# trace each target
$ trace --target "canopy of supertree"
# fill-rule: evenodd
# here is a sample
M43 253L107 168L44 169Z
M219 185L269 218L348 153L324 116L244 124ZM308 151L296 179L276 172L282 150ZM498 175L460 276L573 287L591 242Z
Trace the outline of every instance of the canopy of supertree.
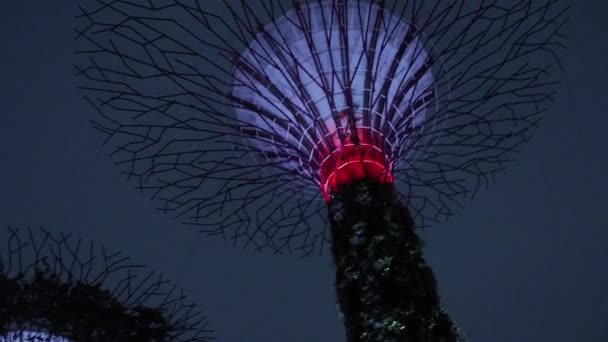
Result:
M93 126L104 134L112 159L141 191L153 197L161 210L207 234L218 235L232 243L272 252L305 255L321 253L332 240L325 201L330 203L343 185L364 180L393 185L418 228L424 228L448 218L511 162L539 122L554 94L567 9L557 0L414 0L388 1L350 0L296 0L218 1L176 0L153 2L142 0L85 1L80 8L75 38L78 45L77 76L89 102L98 113Z
M104 246L74 238L70 234L53 233L44 229L21 229L8 227L2 235L3 240L0 246L0 342L19 341L61 342L154 341L212 341L213 337L206 318L198 305L190 301L184 293L156 272L143 266L129 262L129 258L119 253L108 251Z
M264 28L237 62L232 99L243 106L236 110L244 136L269 159L300 175L303 179L312 179L320 186L326 198L342 183L364 178L371 178L392 183L392 160L397 159L403 146L413 151L418 143L410 138L419 135L426 112L436 93L431 72L431 58L426 51L420 35L415 27L376 5L364 2L346 2L338 4L325 1L297 7ZM298 21L302 27L295 28Z

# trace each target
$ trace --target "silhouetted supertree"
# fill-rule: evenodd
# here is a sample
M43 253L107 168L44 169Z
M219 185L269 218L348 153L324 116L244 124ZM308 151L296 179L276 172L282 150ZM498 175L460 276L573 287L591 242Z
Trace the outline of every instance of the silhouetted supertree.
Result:
M0 249L0 341L51 341L55 342L88 341L213 341L207 320L197 305L189 301L184 293L157 273L141 265L129 263L129 258L117 253L108 252L103 246L73 238L69 235L52 233L42 228L24 230L8 227L6 241Z
M448 217L509 162L537 124L554 93L555 75L567 11L554 0L424 0L374 1L363 0L153 1L104 0L81 8L76 36L83 59L76 67L89 103L100 113L93 126L105 134L116 164L145 191L162 203L160 209L206 233L277 253L317 254L329 242L336 266L336 289L346 325L348 341L457 341L457 329L440 306L434 276L425 262L414 226L422 228Z

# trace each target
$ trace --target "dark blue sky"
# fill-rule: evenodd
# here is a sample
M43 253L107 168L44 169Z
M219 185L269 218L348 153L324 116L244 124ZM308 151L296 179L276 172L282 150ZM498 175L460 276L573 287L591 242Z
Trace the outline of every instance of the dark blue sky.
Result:
M332 287L333 273L330 256L305 259L267 255L226 245L217 239L200 236L154 211L154 205L136 193L106 157L98 135L90 127L91 111L74 88L72 60L75 2L37 1L3 1L0 5L0 101L2 105L0 127L0 226L43 226L54 231L70 232L105 244L110 250L119 250L163 273L180 286L207 310L219 341L229 342L246 341L283 342L344 341L343 327L338 319ZM608 127L606 80L608 76L608 2L589 0L573 3L569 28L569 52L562 57L566 68L557 100L520 158L489 188L449 221L436 226L424 234L428 241L427 256L435 271L446 306L471 341L516 342L608 341L608 248L606 204L608 165L606 134Z

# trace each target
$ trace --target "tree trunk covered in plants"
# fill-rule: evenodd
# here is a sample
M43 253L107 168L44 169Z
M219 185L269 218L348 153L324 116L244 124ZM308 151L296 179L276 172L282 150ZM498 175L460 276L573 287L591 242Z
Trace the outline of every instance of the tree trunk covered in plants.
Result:
M335 284L338 301L344 320L348 342L450 342L463 341L454 323L441 307L435 278L431 269L425 262L422 251L422 243L415 232L413 220L406 207L399 202L395 195L392 184L380 184L364 180L342 186L329 203L329 212L333 240L332 251L336 267L336 279Z

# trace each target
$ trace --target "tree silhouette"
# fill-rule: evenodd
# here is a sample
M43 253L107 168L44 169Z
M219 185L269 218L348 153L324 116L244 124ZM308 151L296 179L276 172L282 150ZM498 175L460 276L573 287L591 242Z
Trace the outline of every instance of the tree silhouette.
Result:
M144 266L127 263L129 258L117 253L108 253L103 246L76 240L65 234L55 234L43 229L25 231L10 228L5 248L0 248L0 334L0 341L27 331L29 338L18 339L14 341L50 341L52 337L59 337L72 341L212 341L206 319L196 304L187 301L187 296L154 271L147 271Z

